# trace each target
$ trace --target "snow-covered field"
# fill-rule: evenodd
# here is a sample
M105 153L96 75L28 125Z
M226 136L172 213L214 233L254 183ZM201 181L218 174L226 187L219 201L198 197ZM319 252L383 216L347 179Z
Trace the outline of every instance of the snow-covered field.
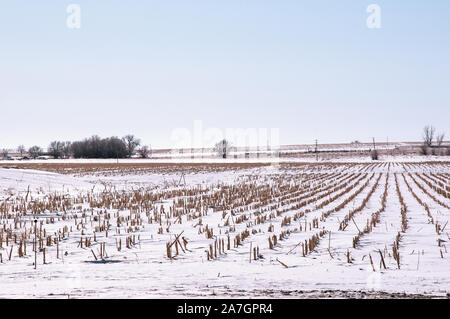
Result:
M364 291L445 296L450 292L450 242L448 221L450 216L450 161L446 158L425 161L418 158L389 158L379 162L358 161L326 163L322 162L286 161L272 165L222 166L207 164L197 167L171 165L148 169L130 167L113 170L108 167L67 169L44 167L38 169L0 168L0 297L78 298L205 297L299 297L310 291ZM33 244L37 236L37 269L34 269ZM38 218L36 230L32 221ZM95 160L84 164L96 165Z

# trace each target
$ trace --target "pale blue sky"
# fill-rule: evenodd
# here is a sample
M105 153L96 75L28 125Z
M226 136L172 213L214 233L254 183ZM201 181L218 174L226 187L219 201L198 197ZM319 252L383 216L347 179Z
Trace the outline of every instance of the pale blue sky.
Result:
M423 125L430 123L450 135L450 0L398 0L383 1L333 0L271 0L207 0L115 1L107 0L61 1L0 0L0 147L15 147L19 144L46 146L52 139L75 140L95 134L106 136L133 133L155 148L170 146L171 131L182 126L192 130L194 120L203 120L203 127L234 128L279 128L281 144L311 143L317 138L321 142L348 142L355 139L368 142L372 136L384 141L388 135L391 141L420 140ZM68 29L66 25L66 6L77 2L81 7L81 30ZM366 8L371 2L381 6L382 29L366 28Z

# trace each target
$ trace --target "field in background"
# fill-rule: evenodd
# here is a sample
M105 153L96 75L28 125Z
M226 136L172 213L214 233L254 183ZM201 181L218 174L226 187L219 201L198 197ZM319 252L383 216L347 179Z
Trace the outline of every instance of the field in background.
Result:
M271 165L268 163L163 163L141 162L138 160L131 160L131 162L125 163L85 163L76 160L67 162L64 159L58 162L48 163L39 162L41 163L32 162L24 163L8 163L0 164L1 168L19 169L38 170L52 172L60 174L71 174L80 176L85 175L94 175L98 176L115 175L133 175L183 173L220 172L230 170L236 170L266 166Z

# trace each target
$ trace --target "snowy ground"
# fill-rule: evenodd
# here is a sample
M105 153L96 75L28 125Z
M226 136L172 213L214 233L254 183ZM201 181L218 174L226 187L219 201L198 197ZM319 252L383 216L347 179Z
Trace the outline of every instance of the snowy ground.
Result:
M423 163L420 157L380 162L328 163L295 163L288 165L197 172L173 171L163 174L141 172L100 176L90 174L64 175L43 171L0 168L0 225L1 229L0 297L78 298L219 297L297 297L312 294L317 297L347 297L360 292L420 294L445 297L450 291L450 241L447 223L450 218L450 162ZM35 271L33 245L35 234L32 221L37 217L42 225L37 227L43 250L39 249ZM399 192L405 204L407 225L404 229ZM395 260L393 248L397 240L400 264ZM305 248L316 234L318 238L309 252ZM354 236L359 236L358 244L353 245ZM167 248L168 243L172 244L169 258ZM236 244L236 236L240 236L240 243ZM269 236L274 246L270 248Z
M270 157L265 156L257 157L253 155L249 158L237 158L221 159L216 156L213 158L203 158L195 154L188 154L184 157L174 156L165 158L161 158L157 156L145 159L69 159L23 160L0 160L0 166L15 166L41 164L100 164L133 164L138 163L142 164L149 163L205 163L230 163L230 161L234 163L258 163L295 162L309 163L315 161L315 156L313 153L306 156L284 157L278 157L274 156ZM399 156L385 155L380 155L380 161L387 162L450 162L450 156L428 156L406 155ZM364 163L371 163L372 161L368 154L362 155L351 155L340 158L334 154L319 154L318 162L341 162Z

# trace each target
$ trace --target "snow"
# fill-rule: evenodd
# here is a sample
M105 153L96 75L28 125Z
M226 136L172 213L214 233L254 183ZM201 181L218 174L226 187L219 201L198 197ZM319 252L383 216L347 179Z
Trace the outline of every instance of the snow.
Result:
M203 232L199 234L198 218L189 220L186 215L182 215L182 223L162 217L163 234L158 233L159 223L149 223L142 212L143 227L126 234L123 224L118 234L114 214L125 217L133 215L128 209L95 208L93 216L87 203L81 204L88 214L81 218L81 210L74 207L69 214L77 214L77 221L84 220L84 230L77 230L73 219L55 219L55 223L46 223L46 216L62 216L63 212L53 213L47 212L39 216L48 235L53 234L66 225L75 229L59 243L59 260L56 245L46 247L47 264L43 265L43 253L39 251L37 269L33 267L32 237L25 257L18 257L18 243L14 244L11 261L7 257L12 245L0 249L3 261L0 265L1 290L0 297L15 298L60 298L239 297L261 296L270 291L272 297L283 295L287 292L329 290L417 293L444 297L450 290L450 264L448 228L438 234L436 230L436 222L443 227L449 220L450 210L433 200L418 187L407 173L438 173L450 185L450 162L440 156L434 165L429 164L431 157L398 157L374 163L364 158L356 158L332 165L322 163L286 168L273 166L226 170L218 172L186 173L183 181L181 173L157 174L136 174L95 176L87 174L82 176L64 175L42 171L0 168L0 202L25 197L29 190L33 200L43 199L52 194L66 194L73 198L90 194L96 196L115 187L117 191L131 192L139 190L152 193L189 189L204 190L205 195L220 191L222 187L232 185L238 188L250 183L261 187L273 185L276 190L296 185L310 189L293 197L293 203L282 202L277 194L271 203L263 204L262 209L278 202L279 208L266 210L265 214L283 209L287 211L262 224L251 224L260 208L243 206L244 212L237 211L234 218L247 214L250 219L241 223L236 223L234 232L224 224L231 211L209 209L201 223L214 229L214 237L208 239ZM318 205L344 190L339 190L299 208L293 208L294 204L302 201L301 197L312 193L313 187L320 187L315 196L326 193L328 184L338 186L358 172L362 174L358 185L321 209ZM401 228L400 203L396 191L394 174L397 174L399 188L407 206L408 227L401 237L399 247L401 259L400 270L392 255L392 246ZM109 234L97 232L97 242L93 242L91 247L78 247L81 238L92 237L94 228L101 223L91 218L106 209L113 217ZM380 220L370 233L362 235L356 248L352 248L352 239L380 207L387 176L388 185L386 208L379 216ZM166 243L174 240L180 232L188 241L186 250L170 261L166 254ZM225 240L230 230L231 248L208 262L206 252L216 238ZM380 175L379 183L363 209L356 213L343 232L339 230L339 224L350 211L361 204ZM320 240L316 248L303 258L300 244L322 229L329 231ZM288 229L292 231L273 249L269 248L268 237ZM233 247L233 238L246 229L257 231L236 248ZM20 217L24 223L13 231L31 230L34 215ZM428 206L435 224L431 223L426 211L408 189L406 181L411 188ZM175 200L183 197L178 196L153 203L159 208L162 204L167 213ZM450 200L436 193L418 178L413 176L429 192L441 200L444 205L450 205ZM285 226L280 226L283 219L308 210L305 215ZM107 243L105 262L96 261L92 250L99 259L100 243ZM300 225L309 225L315 217L319 219L319 228L299 231ZM14 219L1 216L0 223L1 228L14 227ZM250 261L250 247L259 247L262 258ZM136 245L125 248L125 237L132 235L139 236ZM368 184L354 199L345 204L344 200L352 195L373 175ZM343 202L344 208L333 212L324 220L320 220L321 214L338 207ZM71 161L79 163L110 163L115 161ZM117 251L116 241L122 238L122 251ZM353 262L348 264L346 255L349 250ZM386 268L382 267L380 251L384 256ZM269 224L274 224L274 233L268 233ZM353 179L348 185L357 183L358 179ZM373 260L374 268L370 264L369 255ZM439 247L438 240L445 240ZM167 222L171 223L167 233Z
M2 194L14 194L27 192L28 186L32 192L46 192L50 193L56 191L74 191L93 186L88 183L79 180L70 176L56 174L49 172L33 170L15 169L10 169L0 168L0 199Z

